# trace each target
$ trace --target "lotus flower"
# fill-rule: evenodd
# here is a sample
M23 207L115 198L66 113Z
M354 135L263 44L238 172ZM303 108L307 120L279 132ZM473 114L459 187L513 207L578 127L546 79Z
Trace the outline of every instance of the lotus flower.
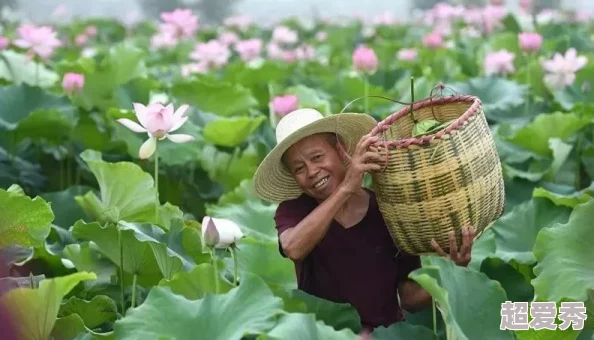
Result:
M166 23L162 25L161 31L167 30L171 30L175 32L175 37L192 37L197 30L199 25L197 16L193 14L191 10L187 9L176 9L171 12L165 12L161 13L160 17Z
M90 37L93 37L97 35L98 31L97 27L92 25L91 26L87 26L87 28L85 30L85 34Z
M514 54L504 49L498 51L487 54L484 60L484 64L485 74L489 76L495 74L506 74L515 72L514 62L515 56Z
M84 34L80 34L75 37L75 43L77 46L81 46L85 45L88 41L88 36Z
M139 124L129 119L125 118L118 119L118 122L134 132L141 133L148 133L149 139L144 142L140 148L138 156L142 159L147 159L155 152L157 144L157 140L162 140L166 138L175 143L184 143L194 140L193 136L185 134L169 134L180 128L189 118L183 115L189 106L185 104L179 107L175 112L172 104L165 106L160 103L154 103L147 106L139 103L133 103L134 108Z
M218 40L222 43L228 46L232 45L240 41L240 37L234 32L230 31L224 31L219 35Z
M14 41L15 45L21 48L28 49L28 57L30 58L35 55L37 55L43 59L49 58L52 55L55 48L62 46L62 42L57 37L57 33L49 26L38 26L27 24L23 24L18 28L19 38Z
M416 49L401 49L398 53L398 59L402 61L413 61L416 59L417 55L417 53Z
M67 93L72 93L81 90L84 86L84 81L85 79L83 74L81 74L69 72L64 75L62 84L63 90Z
M287 95L283 96L278 96L274 97L270 104L273 112L281 117L297 109L299 105L299 98L295 95Z
M209 68L219 68L227 64L228 61L231 56L231 52L227 45L217 40L209 40L208 42L202 43L198 43L190 54L190 58L198 62L206 63Z
M538 51L541 46L543 41L543 37L539 34L534 32L523 32L518 34L519 43L521 48L525 51Z
M355 70L359 72L369 73L373 73L377 70L378 64L378 59L373 49L369 48L365 46L360 46L353 52L352 59Z
M575 73L586 65L588 61L587 57L583 56L577 56L577 52L575 48L569 48L563 57L560 53L555 53L553 58L542 63L543 68L547 71L547 75L545 75L545 81L557 88L562 88L573 83L576 77Z
M259 56L263 48L263 44L262 40L255 38L246 40L235 43L237 44L235 46L236 51L240 54L241 59L245 62L253 60Z
M285 44L293 44L297 42L299 38L297 32L285 26L278 26L273 30L272 37L272 41L276 43Z
M204 245L215 248L226 248L233 245L243 237L243 233L237 224L230 220L222 218L216 218L208 216L205 216L202 221L202 241Z
M0 50L2 50L8 47L10 42L8 38L3 36L0 36Z
M422 39L422 43L425 47L433 49L436 49L441 47L444 45L444 41L442 36L439 32L435 31L433 31L423 37Z

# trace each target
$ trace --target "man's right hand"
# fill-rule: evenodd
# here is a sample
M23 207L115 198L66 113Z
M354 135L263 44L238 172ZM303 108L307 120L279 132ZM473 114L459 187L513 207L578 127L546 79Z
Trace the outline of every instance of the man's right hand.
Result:
M345 178L341 184L342 189L351 194L356 192L362 187L364 174L367 172L378 171L382 169L385 159L381 154L378 148L372 147L372 145L378 142L380 138L368 134L363 136L359 141L352 155L348 155L344 149L340 148L343 157L345 157L348 161Z

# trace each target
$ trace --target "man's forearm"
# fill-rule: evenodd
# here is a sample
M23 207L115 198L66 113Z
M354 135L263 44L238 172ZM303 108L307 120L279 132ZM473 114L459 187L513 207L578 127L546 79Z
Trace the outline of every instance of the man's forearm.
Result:
M280 235L280 242L284 252L290 258L295 261L299 261L308 255L311 250L316 246L325 235L332 220L343 204L347 202L351 194L341 188L331 195L328 199L323 202L296 226L287 230Z
M416 282L412 280L408 279L399 285L399 294L402 308L409 312L417 312L422 310L430 306L432 298L430 294Z

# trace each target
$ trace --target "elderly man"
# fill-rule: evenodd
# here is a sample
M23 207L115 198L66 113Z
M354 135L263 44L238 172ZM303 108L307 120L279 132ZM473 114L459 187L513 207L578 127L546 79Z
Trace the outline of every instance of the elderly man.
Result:
M380 211L373 191L363 187L364 174L382 169L383 158L377 145L379 139L368 134L377 123L371 116L362 114L341 114L324 117L314 109L301 109L290 113L281 119L276 129L277 144L260 165L254 177L255 192L263 199L279 203L275 216L276 227L279 235L280 253L295 263L299 289L318 297L340 303L350 303L359 313L363 327L369 330L379 326L388 326L403 319L402 309L413 312L421 310L431 304L431 296L413 280L408 279L408 274L420 266L420 257L403 253L394 245ZM462 266L469 265L473 236L472 228L464 229L463 240L459 253L452 233L451 238L451 254L445 254L437 243L432 243L436 252Z

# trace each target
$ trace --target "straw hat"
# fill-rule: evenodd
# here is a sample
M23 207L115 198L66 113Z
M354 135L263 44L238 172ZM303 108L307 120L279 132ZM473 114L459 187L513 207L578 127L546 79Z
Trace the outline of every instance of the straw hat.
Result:
M277 144L265 158L259 166L254 175L254 185L255 193L261 198L268 201L277 203L297 197L303 193L291 174L281 162L282 156L289 147L300 140L313 134L329 132L336 133L341 137L347 148L347 152L351 153L362 136L369 133L378 122L368 114L348 113L335 114L325 117L317 110L305 108L290 112L280 120L276 128L276 138Z

